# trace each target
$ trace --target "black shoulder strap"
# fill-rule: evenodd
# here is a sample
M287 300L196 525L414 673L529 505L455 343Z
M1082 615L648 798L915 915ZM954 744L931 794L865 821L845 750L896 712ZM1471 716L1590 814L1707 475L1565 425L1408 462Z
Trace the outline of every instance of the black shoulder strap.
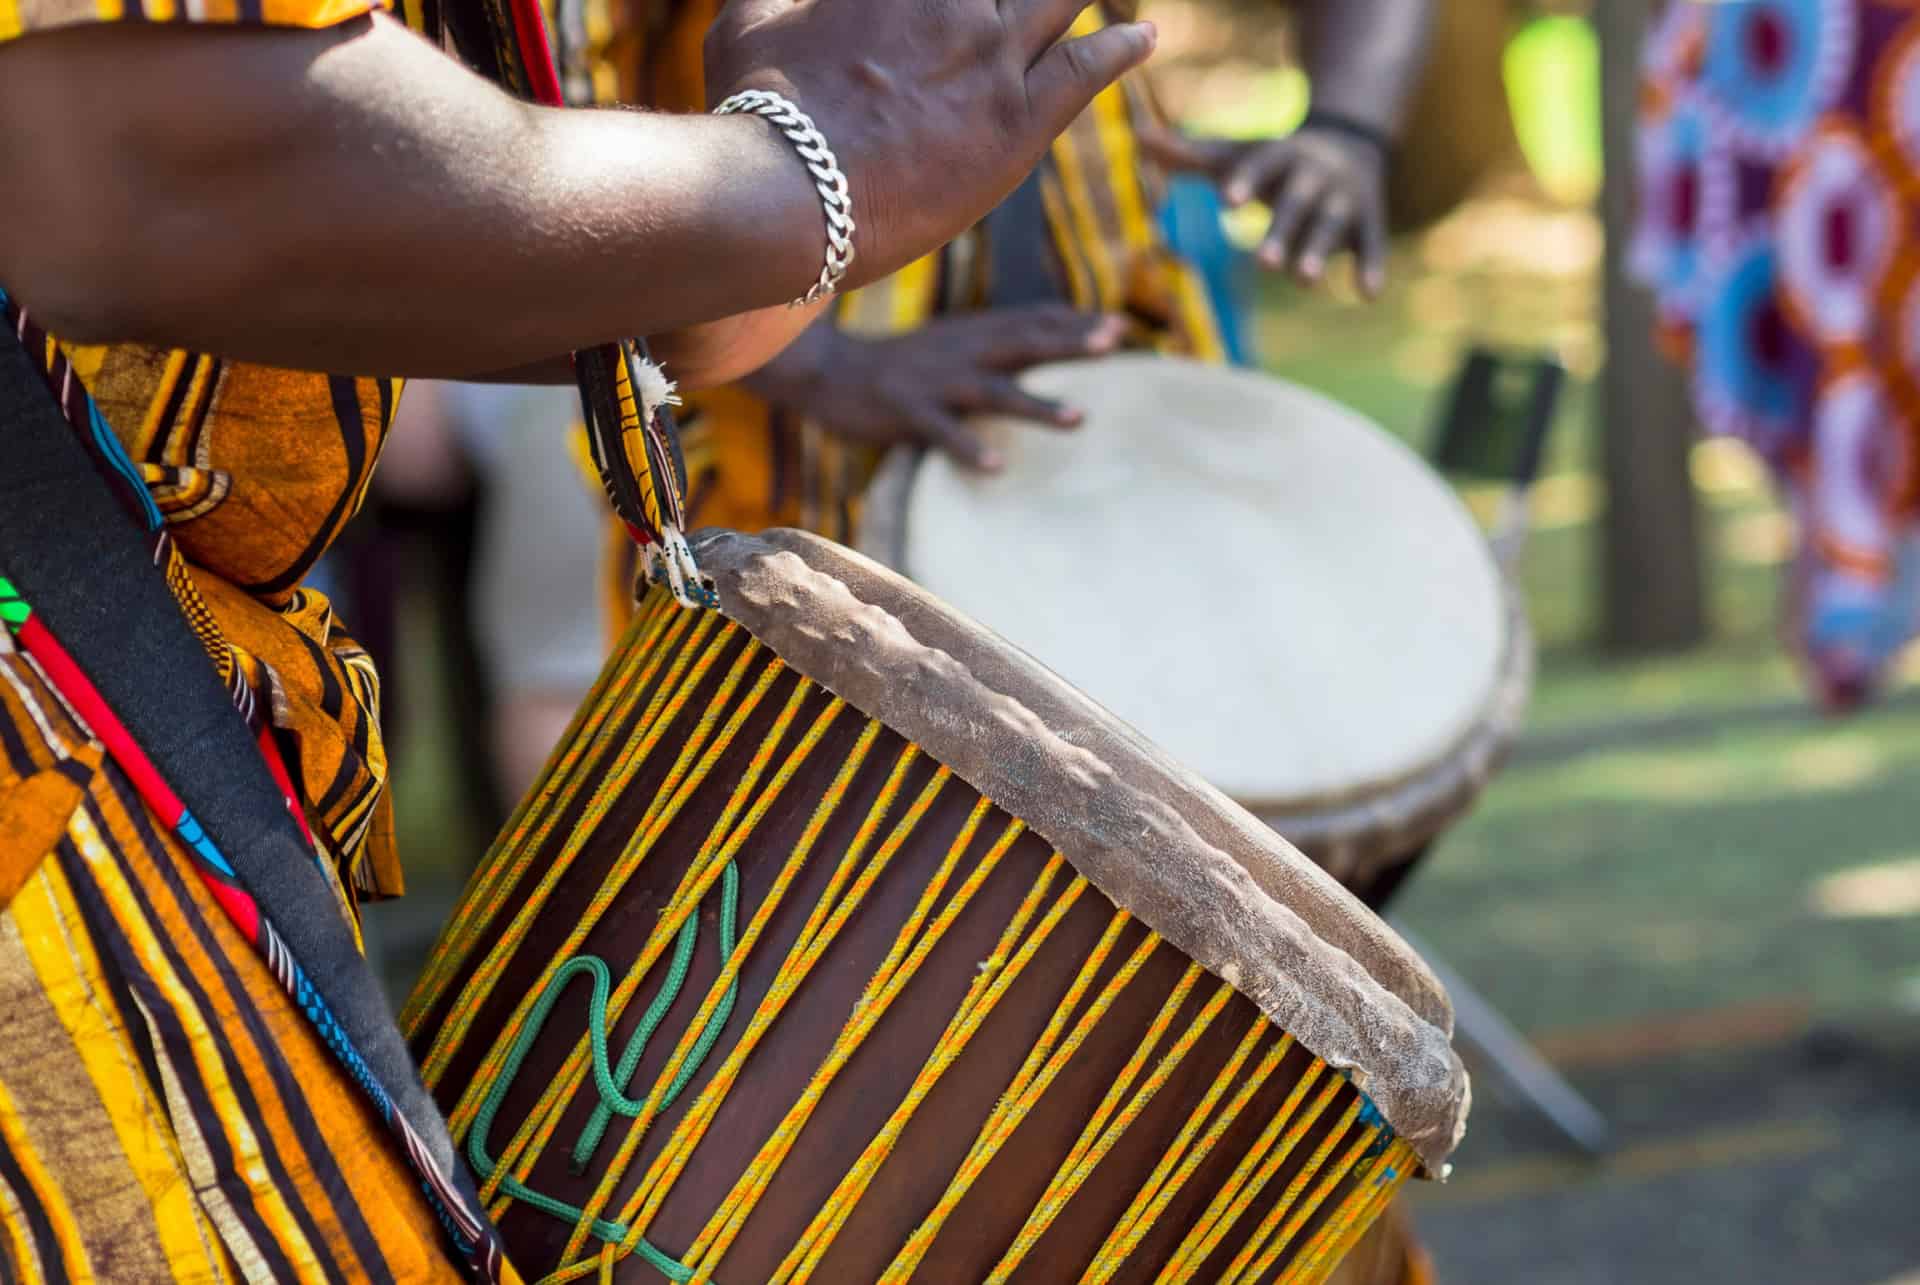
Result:
M371 970L356 946L348 923L248 731L137 532L97 471L12 328L0 322L0 565L234 868L350 1041L440 1170L455 1181L471 1212L480 1208L437 1108L423 1086Z

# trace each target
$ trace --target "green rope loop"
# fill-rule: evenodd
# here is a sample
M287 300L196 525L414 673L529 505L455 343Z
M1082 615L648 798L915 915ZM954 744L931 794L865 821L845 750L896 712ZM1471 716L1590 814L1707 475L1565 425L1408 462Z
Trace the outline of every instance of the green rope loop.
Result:
M628 1099L624 1090L644 1056L650 1040L683 989L698 940L698 911L682 924L664 983L632 1034L615 1070L609 1061L607 1007L611 988L610 970L603 960L593 955L574 956L559 967L539 997L477 1113L467 1140L467 1156L483 1183L491 1179L499 1165L487 1152L487 1141L493 1123L527 1055L568 983L584 973L592 978L588 1026L594 1083L600 1100L572 1152L569 1163L574 1173L582 1173L615 1113L632 1120L647 1109L648 1099ZM740 989L737 975L711 1014L678 1073L662 1095L660 1109L668 1108L700 1071L731 1015ZM731 958L737 942L739 883L738 867L730 861L723 871L719 934L722 965ZM586 1210L529 1188L510 1174L501 1179L500 1188L508 1197L568 1223L580 1223ZM641 1238L636 1247L639 1255L673 1282L691 1281L694 1271ZM617 1244L626 1241L630 1229L623 1223L596 1218L591 1221L591 1233L602 1241Z

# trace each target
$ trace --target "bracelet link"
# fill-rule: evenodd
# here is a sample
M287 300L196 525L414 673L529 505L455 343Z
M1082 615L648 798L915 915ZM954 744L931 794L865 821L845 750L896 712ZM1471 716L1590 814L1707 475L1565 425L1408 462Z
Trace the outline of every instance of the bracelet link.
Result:
M848 181L828 141L809 117L787 98L773 91L751 89L734 94L713 109L716 115L748 113L762 116L778 127L805 163L820 197L826 224L827 242L823 265L818 279L803 296L790 302L792 308L812 304L836 292L854 260L854 220Z

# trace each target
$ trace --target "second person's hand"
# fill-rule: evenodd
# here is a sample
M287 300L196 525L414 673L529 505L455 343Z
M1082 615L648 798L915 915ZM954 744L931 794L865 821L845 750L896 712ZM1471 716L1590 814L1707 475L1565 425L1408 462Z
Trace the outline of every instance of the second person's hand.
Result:
M1147 154L1172 171L1202 173L1218 183L1225 203L1235 208L1257 200L1271 207L1270 224L1254 257L1271 270L1289 270L1304 283L1318 285L1334 255L1352 250L1360 286L1369 297L1377 296L1385 283L1387 244L1385 200L1386 154L1383 144L1341 130L1316 127L1311 122L1285 137L1247 141L1191 137L1163 127L1142 136Z

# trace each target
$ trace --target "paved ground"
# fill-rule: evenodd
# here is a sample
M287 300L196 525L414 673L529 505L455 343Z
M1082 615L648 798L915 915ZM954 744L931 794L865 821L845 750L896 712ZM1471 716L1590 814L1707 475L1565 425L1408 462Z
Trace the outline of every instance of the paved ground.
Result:
M1617 1151L1597 1164L1572 1157L1531 1117L1502 1102L1480 1102L1452 1184L1422 1191L1415 1209L1446 1281L1586 1285L1745 1282L1756 1285L1890 1285L1920 1271L1920 1219L1915 1219L1920 1131L1920 1020L1742 1044L1571 1067L1573 1079L1617 1129Z
M1614 1124L1617 1151L1597 1164L1574 1159L1537 1117L1502 1101L1486 1072L1455 1182L1419 1192L1418 1216L1447 1282L1585 1285L1743 1282L1759 1285L1913 1285L1920 1280L1920 821L1920 713L1901 701L1852 725L1825 725L1800 717L1706 719L1689 734L1599 737L1584 755L1564 745L1522 758L1407 892L1401 916L1524 1030Z

